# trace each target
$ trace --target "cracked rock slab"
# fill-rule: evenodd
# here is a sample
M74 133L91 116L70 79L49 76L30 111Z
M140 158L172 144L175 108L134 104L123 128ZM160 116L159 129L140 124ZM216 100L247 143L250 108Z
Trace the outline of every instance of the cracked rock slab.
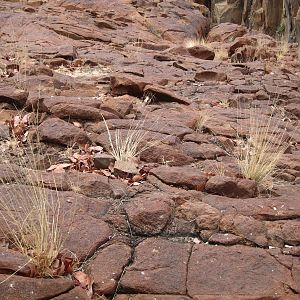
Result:
M226 296L232 299L258 299L258 297L276 298L280 296L287 296L292 293L288 287L292 285L293 281L290 270L282 265L264 249L241 246L235 246L229 247L204 245L194 245L188 267L187 290L189 295L198 299L202 299L202 296L213 295L217 297L221 296ZM215 298L203 298L206 299L217 299Z
M136 248L134 261L132 265L126 269L126 272L121 280L122 290L134 293L171 294L186 294L186 283L187 265L191 249L191 245L158 238L149 238L140 243Z
M66 292L72 289L74 284L73 281L62 278L49 279L31 278L20 276L16 276L0 274L0 280L1 284L0 287L1 300L28 300L49 299L56 296Z

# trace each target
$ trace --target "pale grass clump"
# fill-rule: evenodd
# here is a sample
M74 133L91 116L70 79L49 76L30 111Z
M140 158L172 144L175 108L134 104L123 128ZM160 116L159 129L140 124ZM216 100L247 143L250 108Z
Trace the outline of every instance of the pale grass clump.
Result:
M127 162L136 160L142 152L148 149L155 144L155 142L147 141L147 136L148 132L140 128L144 125L144 121L139 121L128 129L116 129L113 135L109 128L105 119L104 121L108 135L111 150L110 153L114 157L116 161L122 161Z
M28 257L28 262L35 266L34 273L39 276L51 276L51 267L55 261L63 246L63 241L59 223L62 217L60 203L57 191L50 191L44 188L44 186L41 174L36 168L37 163L36 156L36 148L40 149L39 145L35 146L29 141L26 152L19 142L7 141L15 145L13 162L10 155L11 149L5 148L5 143L1 150L1 169L2 176L0 180L0 215L1 229L5 237L9 239L11 243L11 247L19 251Z
M195 125L195 130L199 132L202 132L204 130L205 126L207 123L211 118L211 116L209 112L205 110L201 110L203 111L199 111Z
M268 116L264 115L253 107L250 111L250 117L248 125L247 123L248 131L244 140L239 140L237 159L241 174L246 178L254 180L259 184L266 187L272 187L272 177L276 174L277 170L276 166L288 147L288 140L286 132L280 126L280 120L276 119L272 113Z
M289 50L289 45L288 41L280 41L279 44L278 50L276 52L276 59L279 61L283 59L285 57Z
M212 49L212 47L208 41L207 41L203 38L191 38L187 39L184 43L184 46L187 48L191 48L199 46L201 46L205 47L209 49Z
M215 55L215 59L218 60L219 60L223 61L228 59L228 51L223 47L222 47L218 49L214 49Z

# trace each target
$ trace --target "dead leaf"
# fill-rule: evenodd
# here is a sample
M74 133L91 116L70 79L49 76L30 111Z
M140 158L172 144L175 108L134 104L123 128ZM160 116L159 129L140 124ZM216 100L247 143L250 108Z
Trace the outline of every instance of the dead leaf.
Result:
M71 166L73 165L70 163L62 163L60 164L51 165L47 170L48 171L53 171L58 173L61 172L65 172L65 169L70 167Z
M94 282L93 278L87 274L81 271L78 271L73 273L73 277L75 278L75 284L87 290L87 293L89 297L92 297L93 293L92 286Z
M73 125L79 128L82 128L82 124L76 121L75 122L74 120Z
M103 151L103 147L99 146L90 146L89 149L90 151L97 152L102 152Z

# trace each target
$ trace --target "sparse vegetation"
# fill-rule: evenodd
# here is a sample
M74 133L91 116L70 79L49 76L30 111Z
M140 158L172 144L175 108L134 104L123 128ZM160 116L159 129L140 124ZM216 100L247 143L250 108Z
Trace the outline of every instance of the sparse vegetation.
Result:
M220 60L222 60L223 61L228 59L228 52L224 47L220 47L222 48L214 49L215 55L215 59Z
M138 158L140 153L151 147L154 144L146 141L147 131L142 129L141 128L144 122L145 121L139 121L133 126L128 129L116 129L113 135L105 119L103 117L107 131L110 144L111 151L111 155L118 161L132 161Z
M264 115L255 108L251 108L249 121L246 125L247 134L246 134L244 139L238 138L238 150L237 159L241 174L246 178L255 180L261 185L268 187L272 184L272 176L274 176L277 170L276 168L277 164L288 147L288 139L285 131L279 126L280 120L276 119L272 112L269 116Z
M39 143L35 144L31 141L27 141L26 150L17 136L12 133L12 139L3 144L1 151L2 174L1 179L0 212L3 222L1 229L3 233L11 242L11 246L27 256L29 260L35 267L34 273L39 276L55 275L52 267L59 254L62 249L63 241L61 232L59 228L59 222L62 217L60 209L60 203L58 195L54 190L50 192L45 189L41 175L37 168L39 152ZM14 145L13 156L9 154L11 150L11 145Z
M191 48L199 46L201 46L205 47L209 49L212 49L212 47L208 41L207 41L203 38L189 38L191 39L187 39L184 44L186 48Z
M283 41L278 42L278 50L276 52L276 57L277 61L279 61L283 59L285 57L289 50L289 43L285 40L281 40Z
M205 110L203 110L198 113L198 117L195 124L195 130L199 132L201 132L203 131L208 120L211 119L211 115Z

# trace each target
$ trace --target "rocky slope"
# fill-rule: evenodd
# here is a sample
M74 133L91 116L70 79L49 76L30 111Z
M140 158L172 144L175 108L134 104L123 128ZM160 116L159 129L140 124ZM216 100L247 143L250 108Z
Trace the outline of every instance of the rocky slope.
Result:
M210 28L207 9L198 1L63 0L28 0L24 1L0 1L0 37L1 43L0 76L0 115L2 144L9 136L9 127L3 123L24 111L39 111L39 133L42 140L41 149L49 154L51 162L46 167L71 162L66 154L85 144L103 147L104 155L111 150L103 115L112 135L118 129L129 130L134 126L146 132L145 139L156 142L140 154L138 180L124 180L124 168L115 166L114 177L107 168L110 163L106 156L95 157L93 163L98 172L67 171L59 173L40 170L45 189L61 206L66 215L71 212L72 217L62 219L66 248L74 253L94 279L94 298L124 300L281 299L299 299L300 284L300 164L299 141L300 65L297 44L290 44L286 50L272 37L237 24L226 23ZM250 117L250 106L258 107L263 118L273 111L290 143L279 163L280 173L271 191L265 192L252 180L241 178L234 154L239 130ZM24 277L19 269L19 275L7 276L26 262L26 258L6 247L0 247L1 299L55 299L60 300L87 299L87 293L67 278L44 279ZM2 160L0 171L1 180L9 183L0 185L1 198L13 187L15 175L10 173ZM205 37L205 42L187 46L193 40ZM26 190L32 182L24 182L19 188ZM199 117L208 116L199 128ZM25 171L16 165L16 173Z

